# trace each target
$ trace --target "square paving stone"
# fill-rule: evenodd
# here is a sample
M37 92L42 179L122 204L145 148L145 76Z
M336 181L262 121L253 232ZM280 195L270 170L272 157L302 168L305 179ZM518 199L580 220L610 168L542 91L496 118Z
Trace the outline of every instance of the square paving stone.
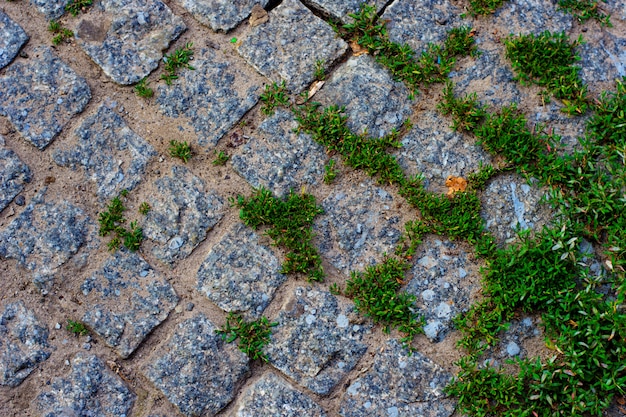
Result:
M203 146L215 146L221 137L237 123L259 100L264 82L262 78L247 66L244 70L232 62L228 61L222 52L217 52L211 49L195 50L193 64L194 70L184 69L179 72L178 79L172 81L172 86L162 85L158 87L157 101L162 112L166 115L173 118L186 117L198 137L198 143Z
M274 115L263 121L253 136L238 154L232 155L231 162L235 170L253 187L257 188L264 186L271 190L273 194L281 197L289 194L290 190L299 191L303 185L316 185L324 177L324 167L328 159L322 146L313 141L309 135L293 132L298 126L293 113L279 108Z
M378 13L386 5L387 1L385 0L371 0L367 1L363 0L303 0L303 2L309 6L319 10L345 23L354 22L353 18L349 17L349 14L354 14L359 12L362 5L371 5L375 6Z
M357 57L351 57L346 63L336 70L322 89L316 96L315 100L327 105L345 106L348 119L347 125L355 133L362 133L366 130L370 136L380 137L390 133L393 128L399 128L412 113L412 103L409 99L410 92L402 82L394 81L388 71L374 60L370 55L365 54Z
M339 413L343 417L360 417L365 416L382 417L399 416L406 417L414 416L431 417L448 417L454 412L456 401L445 397L443 390L452 377L427 357L415 351L411 355L395 340L390 340L376 356L373 365L364 375L353 382L346 391L343 396Z
M0 317L0 386L17 387L33 371L38 364L46 360L50 355L51 351L47 341L48 337L48 329L37 319L32 310L26 308L22 300L6 305Z
M1 69L8 65L15 57L18 53L20 49L29 39L29 38L25 31L7 15L0 10L0 69Z
M30 4L34 5L40 13L44 14L47 20L57 19L62 16L65 12L65 7L71 0L30 0Z
M213 246L207 255L197 273L198 283L198 290L204 294L222 309L228 312L240 312L252 318L259 317L272 299L277 288L286 280L286 276L280 273L281 267L280 262L270 248L260 243L258 235L251 229L242 224L238 223L227 232L218 243Z
M32 179L32 175L28 166L24 164L12 150L5 146L4 138L0 135L0 213L23 189L25 183L29 183Z
M7 226L4 230L0 231L0 257L16 259L18 264L33 272L35 285L45 293L49 290L57 268L71 258L86 241L92 221L81 209L65 201L57 202L44 202L45 188L26 206L24 211Z
M122 118L105 104L101 104L95 115L87 117L78 129L74 133L78 140L78 144L72 144L68 150L56 150L53 156L56 163L62 166L68 166L75 170L79 166L84 169L86 179L95 183L97 187L97 195L102 199L110 198L118 195L124 189L131 190L140 182L141 177L150 158L157 154L151 145L131 130Z
M216 326L203 315L200 314L179 324L173 336L157 350L144 371L149 380L167 397L170 402L178 407L183 414L189 417L202 416L214 416L235 397L235 384L247 373L249 359L233 344L225 344L221 336L215 333Z
M228 31L232 29L249 16L251 11L255 4L259 4L263 8L269 3L269 0L182 0L183 7L189 11L193 17L203 24L210 27L214 31Z
M494 12L492 21L494 26L507 28L508 32L503 35L507 35L510 33L515 35L532 33L538 35L545 31L549 31L553 33L560 32L569 32L572 28L574 17L570 14L558 9L556 2L541 0L508 0Z
M17 62L7 68L4 74L0 79L0 115L7 117L21 135L39 149L43 150L57 136L72 117L82 111L91 98L91 93L87 82L62 61L54 55L50 48L43 46L35 48L28 60Z
M171 10L160 0L103 0L94 6L93 10L82 18L76 29L76 36L79 45L109 77L119 84L127 85L136 83L156 69L163 55L163 50L187 28L181 18L173 14Z
M36 399L37 408L43 417L89 416L112 417L130 416L136 397L123 380L109 369L100 358L94 355L78 354L71 361L71 372L65 377L55 377L49 387L45 387Z
M264 349L271 364L301 385L320 395L327 395L344 376L351 371L367 349L367 345L362 342L363 336L370 331L369 325L355 324L361 322L352 304L338 300L335 296L327 292L298 287L283 307L276 320L278 324L273 330L271 341Z
M316 218L314 229L316 234L315 243L321 254L337 268L348 275L352 271L381 261L384 253L392 253L401 234L400 230L399 217L391 209L394 204L393 197L383 189L373 185L369 179L355 187L342 185L334 187L331 193L322 203L325 214Z
M331 27L324 21L317 17L297 0L284 0L281 4L270 12L268 22L252 28L238 48L238 52L255 68L262 74L274 82L278 83L285 82L289 91L296 93L301 91L314 80L315 65L317 61L323 61L326 68L347 51L347 44L337 36Z
M239 401L234 416L239 417L274 417L278 416L285 417L315 416L320 417L326 416L322 408L314 402L311 398L294 388L291 384L279 377L274 372L268 372L245 392Z
M588 85L592 85L599 82L609 82L626 77L626 34L621 34L618 32L603 31L591 34L593 38L589 40L589 36L585 36L586 43L579 46L577 50L582 60L576 64L581 67L580 75L584 83ZM612 84L609 89L613 91L616 90Z
M128 357L142 342L153 329L166 319L169 313L177 305L178 297L169 282L160 274L154 271L146 261L138 255L122 249L116 252L112 259L108 259L93 275L85 280L81 286L82 293L86 298L83 303L88 306L81 320L105 340L106 344L115 349L123 359Z
M207 232L211 230L224 215L224 206L222 198L214 191L207 188L203 180L195 176L187 169L181 166L173 166L172 175L161 178L155 181L156 192L149 199L151 209L146 215L143 229L145 236L157 242L153 250L153 254L162 261L172 265L176 260L184 259L205 239Z

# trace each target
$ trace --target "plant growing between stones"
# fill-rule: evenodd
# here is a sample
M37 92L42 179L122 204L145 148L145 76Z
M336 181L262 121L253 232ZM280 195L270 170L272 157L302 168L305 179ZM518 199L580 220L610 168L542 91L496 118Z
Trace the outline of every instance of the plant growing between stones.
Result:
M122 213L127 210L120 198L128 195L128 190L123 190L118 197L113 198L105 211L99 213L99 235L105 237L112 233L113 237L107 246L109 250L116 251L122 245L126 247L130 251L134 252L138 250L143 240L143 230L138 225L136 221L130 222L130 229L127 229L122 225L127 222Z
M493 14L499 7L503 5L506 0L469 0L469 11L470 15L474 16L479 15L486 15Z
M82 336L87 335L89 331L88 330L84 323L81 322L68 319L67 322L66 330L78 337L78 336Z
M216 333L221 335L222 339L227 343L231 343L238 339L238 348L250 358L253 360L261 359L264 363L268 361L268 357L263 351L263 347L270 342L271 332L271 328L277 326L278 322L270 322L267 318L263 316L259 319L254 321L246 322L241 314L230 312L227 317L225 326L220 329L216 330Z
M139 97L146 98L151 98L154 94L154 93L153 89L149 87L149 82L145 77L139 81L134 87L135 92Z
M582 23L584 23L590 19L595 19L603 26L612 27L610 20L610 14L606 14L599 10L599 5L598 1L593 0L558 0L558 6L559 8L573 15Z
M314 76L316 80L320 80L321 81L325 80L325 71L324 64L325 64L323 60L317 60L315 64L314 72Z
M334 168L335 164L335 160L331 159L330 159L328 163L326 164L324 168L325 172L324 177L323 179L326 184L331 184L334 180L336 178L337 174L336 170Z
M88 7L92 5L93 0L70 0L65 7L65 11L70 12L73 16L77 16L81 11L85 12Z
M173 80L178 78L178 69L185 68L191 70L196 70L189 63L193 58L194 51L192 49L194 44L190 42L183 47L176 49L172 54L165 54L163 60L165 64L164 68L167 73L160 76L165 81L167 85L171 85Z
M226 164L230 157L225 152L221 151L217 152L216 150L216 156L212 163L215 166L222 166Z
M193 154L192 150L190 146L187 142L180 142L176 140L171 140L170 143L170 149L169 147L170 156L175 157L181 159L183 163L187 163L191 158Z
M140 205L138 210L140 214L145 215L147 215L151 209L150 205L146 202L142 202Z
M269 116L274 114L275 108L279 106L288 106L289 102L289 98L286 92L286 86L283 80L280 85L274 82L270 85L266 85L264 93L259 97L263 103L261 110L264 114Z
M52 42L54 45L58 45L69 38L73 38L74 34L71 30L62 26L61 23L55 20L50 20L48 27L48 31L56 35L52 38Z

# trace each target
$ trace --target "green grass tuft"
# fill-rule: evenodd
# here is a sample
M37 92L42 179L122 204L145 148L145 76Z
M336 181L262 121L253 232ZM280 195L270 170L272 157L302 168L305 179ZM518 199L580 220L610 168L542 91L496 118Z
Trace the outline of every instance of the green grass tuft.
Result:
M268 361L268 357L263 351L263 347L270 342L271 332L271 328L277 325L277 322L270 322L266 317L262 317L256 321L246 322L240 314L230 312L227 317L227 321L224 327L215 331L228 343L231 343L238 339L238 348L250 358L253 360L261 359L264 363Z
M171 85L173 80L178 78L178 69L185 68L191 70L195 70L195 68L188 63L193 59L194 50L193 52L193 43L189 42L183 47L176 49L172 54L165 54L163 60L165 64L164 67L166 74L162 74L160 78L165 81L167 85Z

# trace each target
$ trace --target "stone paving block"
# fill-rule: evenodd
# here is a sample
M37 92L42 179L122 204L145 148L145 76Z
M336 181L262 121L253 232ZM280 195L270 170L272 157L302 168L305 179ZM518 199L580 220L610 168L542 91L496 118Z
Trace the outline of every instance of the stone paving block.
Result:
M225 234L220 241L211 248L196 275L198 280L197 289L226 312L240 312L251 318L259 317L272 299L277 288L286 280L286 276L280 273L281 264L270 248L260 243L258 235L250 228L238 223Z
M371 5L375 6L378 13L385 6L386 2L385 0L372 0L368 1L362 0L303 0L304 3L310 7L320 10L324 13L340 20L345 23L353 22L355 20L348 15L360 12L361 5Z
M394 203L393 197L384 189L374 186L369 179L356 186L336 186L331 193L322 203L325 214L315 219L314 230L316 234L315 243L321 254L337 268L347 274L356 269L362 269L366 266L379 262L382 258L384 253L392 253L401 234L400 230L399 217L389 213Z
M411 356L396 340L390 340L384 347L383 351L377 354L370 370L351 384L343 396L339 413L343 417L360 417L364 416L381 417L410 417L414 416L431 417L448 417L454 412L456 401L445 397L443 391L451 378L442 368L420 353L414 351Z
M488 184L481 197L482 208L481 215L486 223L486 228L493 233L498 244L510 243L515 240L517 235L516 231L531 229L538 232L545 225L549 224L552 217L548 204L542 201L545 195L545 191L530 185L517 174L507 174L496 177Z
M0 257L16 259L18 264L33 272L33 282L44 294L50 289L56 270L75 254L87 239L91 220L81 209L65 201L57 202L44 202L46 187L33 199L23 212L12 221L5 229L0 232Z
M132 190L140 182L146 166L152 156L156 155L154 148L146 141L131 130L123 119L106 104L102 104L94 115L87 117L81 125L74 133L78 140L78 145L68 145L69 150L58 150L54 152L53 158L58 165L71 167L73 170L80 166L84 169L86 180L90 180L96 184L97 188L96 194L102 199L107 199L118 195L123 189Z
M1 69L8 65L15 57L18 53L20 49L29 39L29 37L24 30L7 15L0 10L0 69Z
M414 256L415 262L408 275L409 281L404 290L416 296L416 304L419 308L419 312L427 322L424 328L426 336L433 342L440 342L453 327L451 320L458 314L468 310L470 303L470 293L480 288L480 277L478 265L471 263L471 256L466 253L461 244L429 236L424 241Z
M198 138L198 143L203 146L215 146L221 137L237 123L245 113L253 107L258 101L262 91L263 79L251 70L245 71L233 63L228 61L223 53L210 49L201 49L194 52L193 66L195 70L182 69L172 86L160 85L156 99L162 112L172 118L187 117Z
M34 5L40 13L44 14L47 20L57 19L62 16L65 12L65 7L71 0L30 0L30 4Z
M112 259L108 259L94 274L82 283L81 288L83 294L86 298L83 303L88 307L81 320L105 340L106 344L115 349L123 359L128 357L141 343L153 329L166 319L169 313L177 305L178 297L169 282L160 274L154 271L146 261L138 255L121 249L114 254Z
M153 250L153 254L164 263L172 264L177 260L186 258L205 238L208 231L212 229L223 216L225 211L222 198L213 190L208 189L203 180L193 175L188 169L181 166L173 166L172 175L160 178L155 181L156 192L149 199L151 208L146 216L143 229L144 235L157 243Z
M48 342L48 328L37 319L32 310L26 308L22 300L6 305L0 317L0 386L17 387L33 371L38 364L49 358L51 351Z
M573 22L572 15L561 10L558 11L557 2L541 0L511 0L505 2L502 6L497 9L493 15L493 26L503 27L508 29L509 33L502 34L507 35L510 33L515 35L532 33L537 35L547 30L553 33L571 30Z
M0 134L0 212L21 192L25 184L30 182L32 178L31 172L28 166L24 164L16 154L12 150L5 146L4 138Z
M598 82L609 82L626 77L626 34L613 33L606 31L602 31L597 35L599 39L594 39L590 41L585 37L587 42L577 48L579 54L582 60L575 64L581 67L580 75L584 83L588 85L592 85ZM614 86L611 84L611 91L614 91Z
M101 67L105 74L119 84L127 85L136 83L156 69L163 55L163 50L187 28L181 18L173 14L171 10L160 0L103 0L94 6L94 10L82 18L76 29L76 37L79 45L94 62Z
M244 393L241 398L233 416L240 417L290 417L311 416L322 417L326 416L322 408L318 405L309 397L296 389L290 384L272 372L268 372Z
M174 334L157 352L150 360L144 371L149 380L186 416L214 416L235 397L235 386L248 370L249 359L233 344L225 344L220 335L215 334L216 326L202 314L198 315L179 324Z
M91 94L88 84L60 59L54 55L50 48L43 45L34 49L29 60L17 62L7 68L4 74L0 79L0 115L7 117L21 135L39 149L43 150L60 132L73 116L82 111L91 98Z
M232 156L231 162L235 170L252 186L256 188L263 186L271 190L274 195L281 196L287 196L291 190L298 191L305 185L317 185L324 177L324 167L328 159L322 146L313 141L309 135L301 133L293 133L298 126L292 112L279 109L274 115L263 121L246 145L242 147L240 152Z
M486 164L491 162L490 155L472 141L473 139L461 133L453 131L449 126L449 121L441 116L436 112L428 111L422 113L412 129L402 138L402 147L397 151L398 161L408 175L422 174L424 178L424 185L427 189L441 191L445 190L445 183L448 176L460 176L466 179L468 174L479 169L480 163Z
M36 406L42 417L96 416L105 417L129 417L137 396L131 391L123 380L109 369L100 358L94 355L78 354L71 361L71 372L65 377L56 377L49 386L45 387L36 399Z
M347 125L354 133L363 133L366 129L370 136L380 137L391 132L392 128L399 128L412 113L412 103L409 99L410 92L402 82L394 81L387 70L379 64L369 55L365 54L357 57L352 57L343 65L335 71L319 93L315 96L315 100L327 105L345 106L348 119Z
M327 292L298 287L283 307L276 320L279 324L274 328L271 340L264 350L268 357L269 363L301 385L320 395L327 395L342 378L353 369L360 358L367 350L367 345L362 342L362 338L369 330L369 325L355 324L355 320L360 321L351 303L341 302L334 296Z
M226 32L234 28L245 19L249 16L251 11L255 4L259 4L262 7L266 7L270 0L182 0L183 7L189 11L196 20L209 27L214 31L221 31Z
M341 56L347 49L347 44L337 36L331 27L324 21L317 17L297 0L285 0L269 13L269 22L252 28L249 33L238 47L238 52L255 68L262 74L271 80L277 83L285 82L289 91L296 93L301 91L314 80L315 65L317 61L323 61L327 67Z

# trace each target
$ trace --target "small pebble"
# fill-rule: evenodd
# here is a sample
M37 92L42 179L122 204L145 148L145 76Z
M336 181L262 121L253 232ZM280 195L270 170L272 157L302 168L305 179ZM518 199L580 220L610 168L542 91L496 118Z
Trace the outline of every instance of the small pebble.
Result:
M520 347L515 342L511 342L506 346L507 354L510 356L515 356L519 354L520 352Z
M25 204L25 197L22 195L20 195L16 197L15 202L18 206L24 206Z
M187 302L186 309L188 311L192 311L194 307L194 303L190 302L188 304Z

